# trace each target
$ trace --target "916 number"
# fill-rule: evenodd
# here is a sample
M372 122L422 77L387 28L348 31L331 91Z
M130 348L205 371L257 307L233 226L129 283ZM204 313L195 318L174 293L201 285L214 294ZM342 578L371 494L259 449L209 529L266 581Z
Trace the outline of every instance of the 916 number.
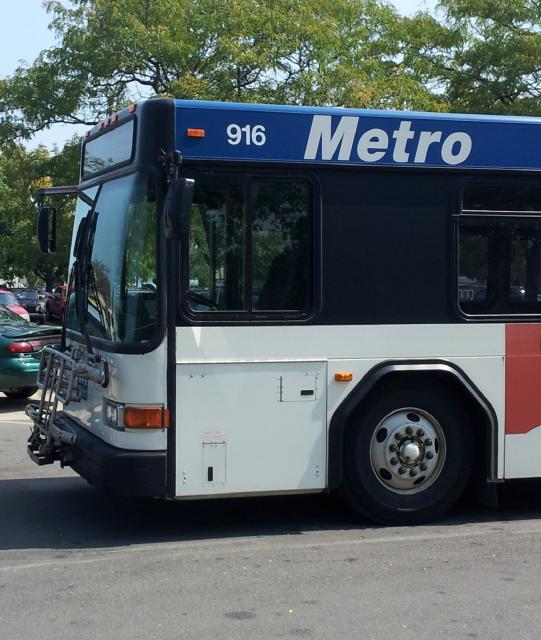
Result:
M266 140L266 134L265 127L259 124L255 125L247 125L242 127L236 123L232 123L227 126L228 143L232 145L237 145L243 143L247 145L252 145L261 146L265 144Z

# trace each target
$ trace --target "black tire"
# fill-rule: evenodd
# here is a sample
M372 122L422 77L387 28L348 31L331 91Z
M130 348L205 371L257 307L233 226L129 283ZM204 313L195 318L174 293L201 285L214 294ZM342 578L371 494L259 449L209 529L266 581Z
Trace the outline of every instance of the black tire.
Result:
M31 387L24 387L11 389L4 392L7 397L14 399L23 399L28 398L36 392L38 388L36 385Z
M440 382L409 381L403 384L383 387L363 405L349 423L345 438L344 472L345 471L344 494L350 505L357 511L382 524L412 524L431 520L445 513L458 499L466 486L473 466L474 439L468 415L459 397ZM397 465L395 454L382 453L391 450L394 442L401 445L401 455L404 451L405 434L402 440L396 439L410 422L402 416L409 416L417 410L423 421L430 425L431 421L442 436L440 444L435 437L436 452L430 458L438 460L429 476L422 478L420 467L407 467L400 456L398 466L388 466L395 475L391 475L384 465L372 464L381 455L393 456L389 465ZM421 437L417 446L423 457L415 457L411 464L433 463L424 459L429 448L425 448ZM404 477L410 483L420 484L406 488L398 486ZM416 479L410 478L412 468L416 471ZM404 423L404 427L395 426L395 432L389 426ZM414 424L411 438L417 438ZM398 476L401 467L404 475ZM383 467L376 471L375 466Z

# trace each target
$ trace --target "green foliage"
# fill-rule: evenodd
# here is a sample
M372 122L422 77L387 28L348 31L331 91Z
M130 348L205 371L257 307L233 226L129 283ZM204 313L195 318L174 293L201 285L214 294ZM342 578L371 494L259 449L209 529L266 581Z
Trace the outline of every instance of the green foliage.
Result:
M441 0L440 5L444 12L450 30L455 36L454 45L447 50L447 65L438 69L439 78L445 84L447 96L455 111L505 114L538 115L541 108L541 3L537 0Z
M58 216L58 250L56 255L41 255L36 238L37 204L36 196L38 187L54 184L72 184L76 182L78 158L80 146L78 142L67 144L62 153L51 156L47 150L41 147L34 151L28 151L23 146L14 144L4 146L0 153L0 230L3 240L0 246L0 280L9 283L15 278L28 276L32 283L38 278L50 285L66 278L73 217L73 199L56 201Z
M440 109L441 97L430 92L416 74L407 56L411 22L400 17L394 9L380 0L72 0L67 7L55 0L46 2L59 45L41 53L32 66L18 68L12 77L0 81L0 138L26 137L53 123L93 123L142 95L186 98L388 108Z
M48 0L44 3L51 16L51 27L56 33L58 45L42 52L33 65L18 68L12 77L0 80L0 141L27 137L54 123L91 124L135 99L158 96L205 99L408 109L524 113L538 113L541 88L541 6L538 0L441 0L437 17L423 13L405 19L383 0L72 0L68 3Z

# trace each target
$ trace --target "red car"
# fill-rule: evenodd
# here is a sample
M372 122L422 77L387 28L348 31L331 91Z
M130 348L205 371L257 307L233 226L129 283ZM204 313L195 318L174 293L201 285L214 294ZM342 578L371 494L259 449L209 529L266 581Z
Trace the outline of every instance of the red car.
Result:
M4 289L0 289L0 304L4 306L11 311L21 317L30 322L30 317L28 312L20 303L16 295L12 292L8 290Z
M51 320L56 319L61 320L63 316L67 298L67 292L68 288L67 285L59 285L54 290L52 296L49 297L46 302L46 319Z

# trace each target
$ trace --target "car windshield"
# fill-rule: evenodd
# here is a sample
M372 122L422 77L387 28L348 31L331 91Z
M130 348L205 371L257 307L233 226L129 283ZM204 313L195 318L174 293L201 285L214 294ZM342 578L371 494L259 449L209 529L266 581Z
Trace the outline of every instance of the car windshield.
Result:
M19 306L19 303L17 298L14 293L8 292L0 292L0 304L4 305Z
M113 342L135 344L147 342L155 336L158 328L157 231L157 220L154 183L147 177L137 174L104 183L101 187L87 190L84 200L79 198L76 215L75 230L91 211L91 202L95 201L95 232L91 250L89 270L87 276L87 297L86 329L89 335ZM76 311L76 295L72 294L69 301L67 321L68 328L77 331L81 331L81 322Z
M17 291L15 292L18 299L25 302L38 302L38 292L34 290L24 290L22 291Z

